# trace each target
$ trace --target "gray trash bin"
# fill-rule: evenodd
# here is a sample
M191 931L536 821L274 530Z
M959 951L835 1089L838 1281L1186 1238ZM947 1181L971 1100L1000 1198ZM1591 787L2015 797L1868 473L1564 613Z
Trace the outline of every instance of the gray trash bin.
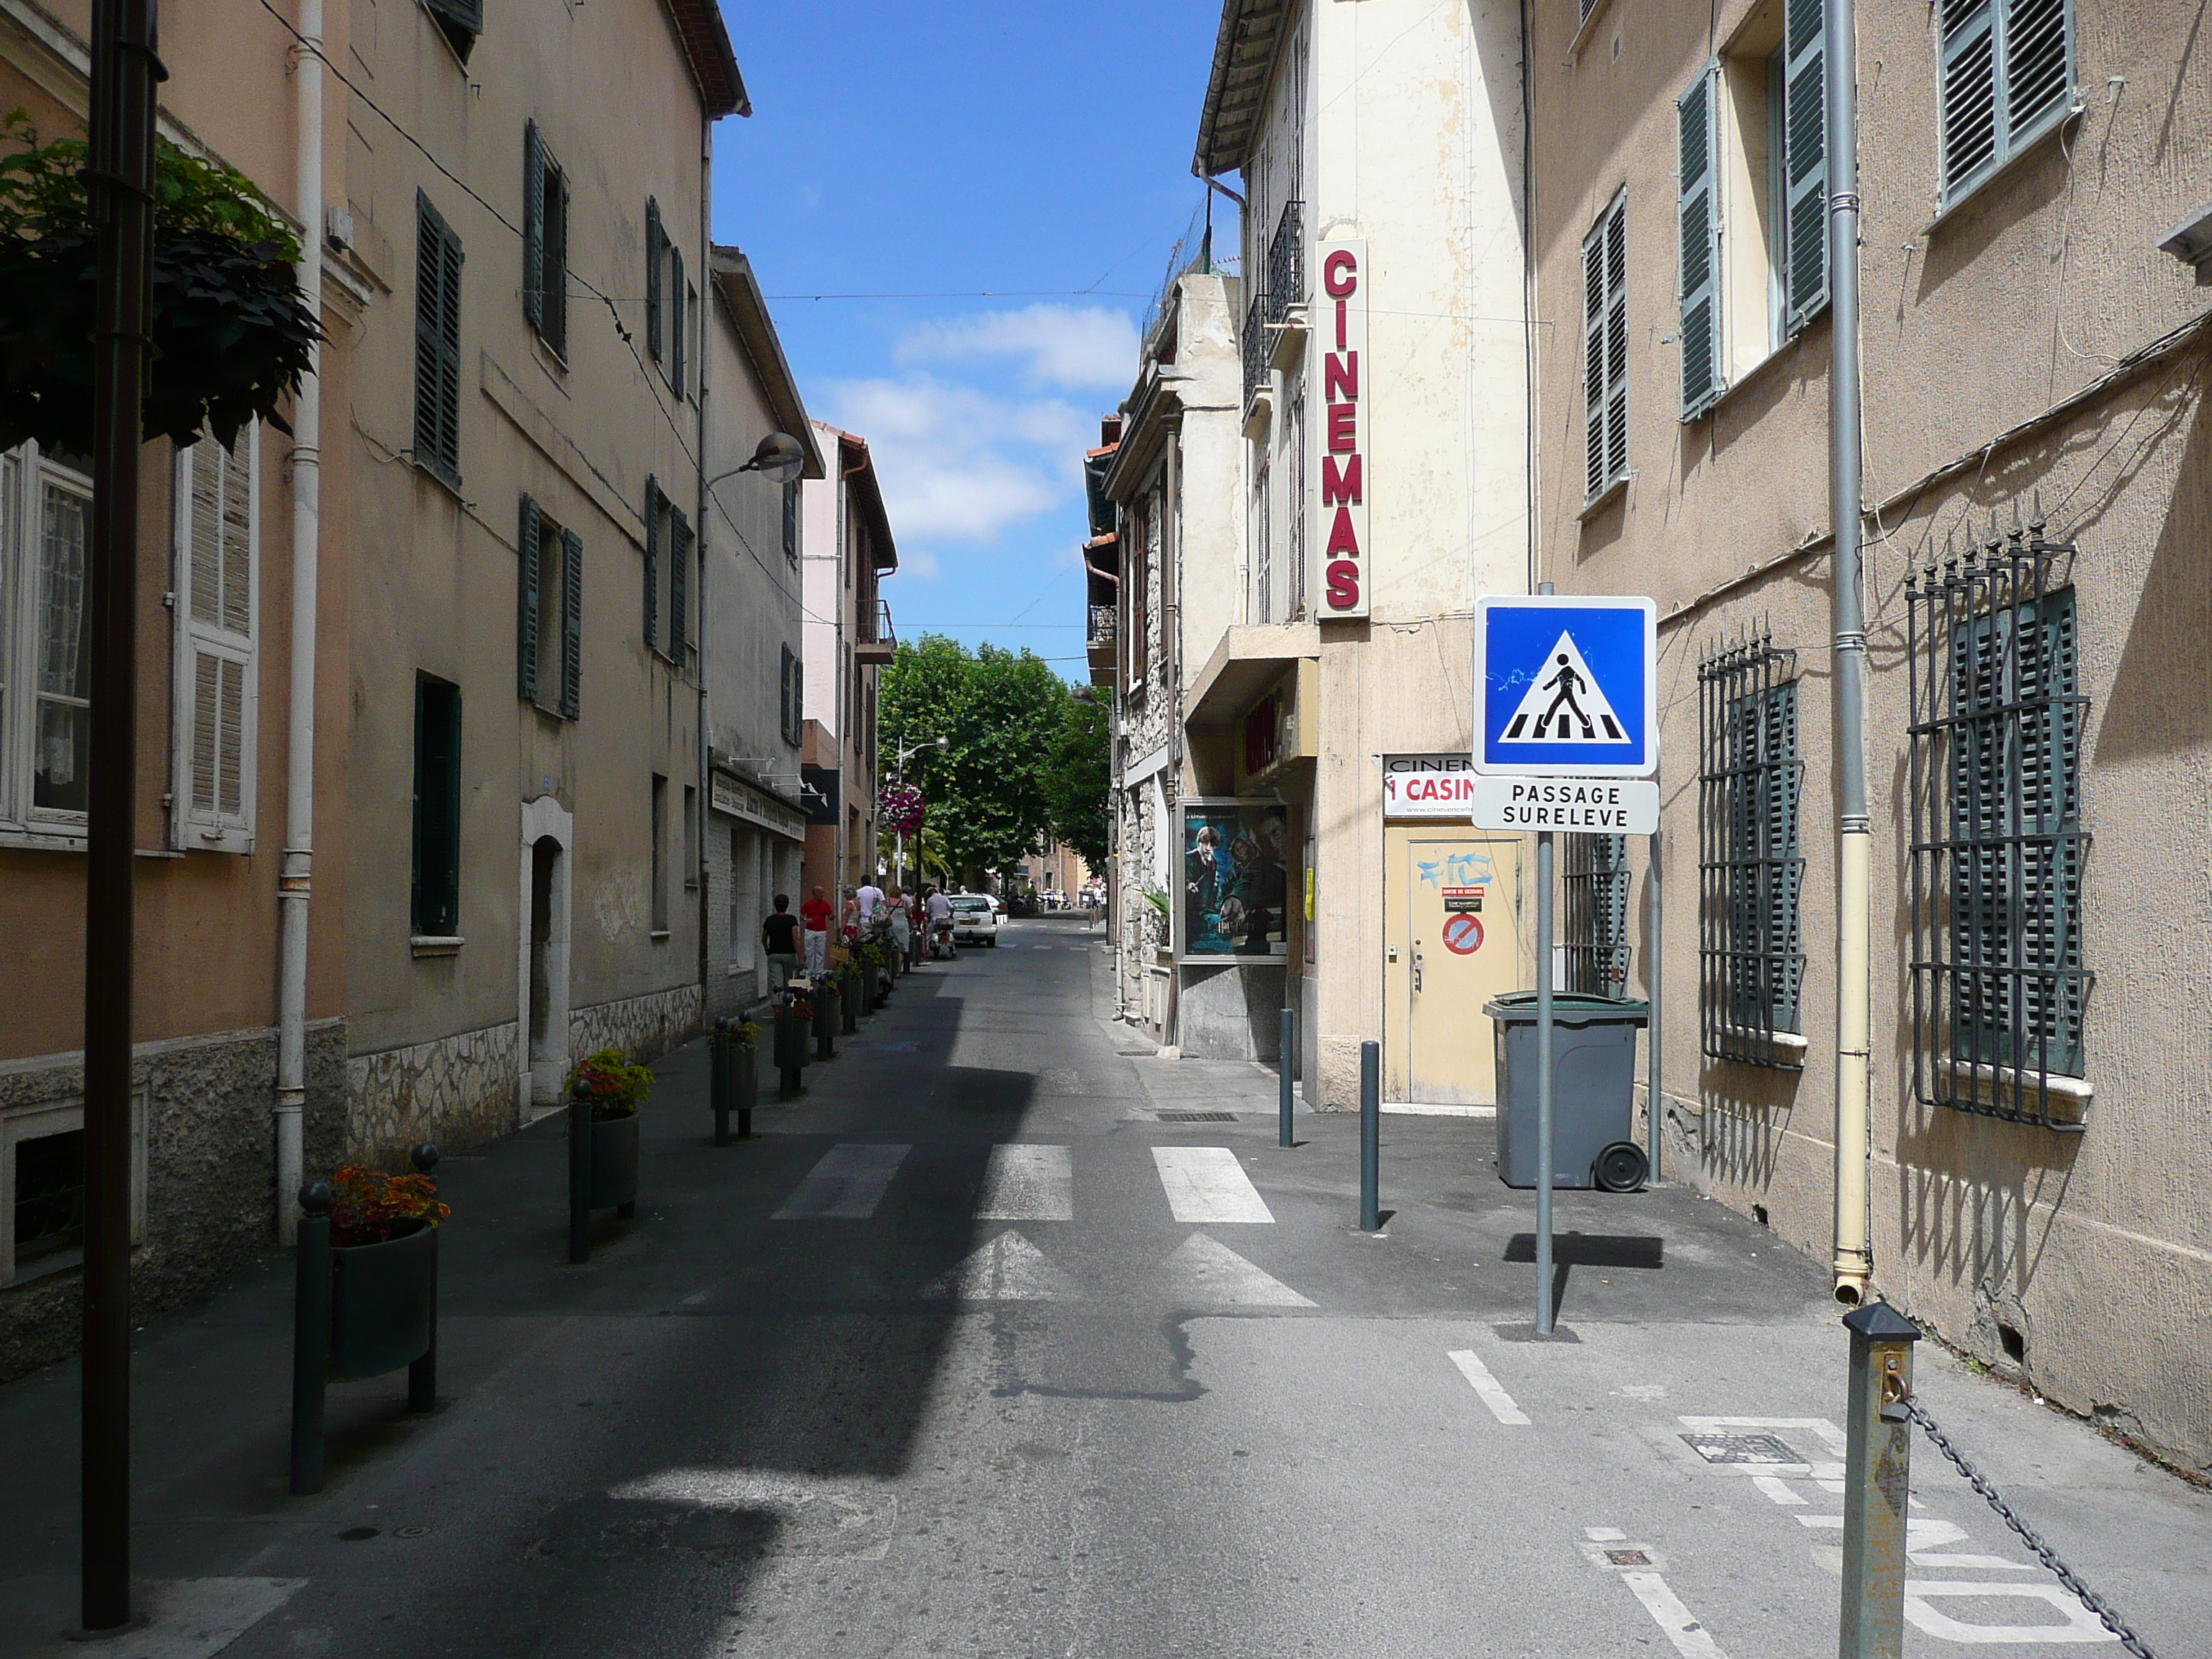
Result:
M1553 998L1553 1187L1565 1189L1635 1190L1648 1176L1648 1163L1634 1139L1633 1093L1638 1030L1648 1024L1648 1002L1560 993ZM1530 990L1503 994L1483 1009L1493 1021L1500 1110L1498 1132L1498 1167L1503 1181L1512 1188L1535 1188L1538 1142L1537 993Z

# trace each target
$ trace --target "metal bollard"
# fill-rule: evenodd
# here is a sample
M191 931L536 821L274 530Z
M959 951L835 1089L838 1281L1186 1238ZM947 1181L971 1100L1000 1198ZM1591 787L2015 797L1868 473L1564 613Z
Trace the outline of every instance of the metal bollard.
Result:
M1360 1047L1361 1231L1373 1232L1379 1230L1379 1086L1380 1059L1379 1042L1366 1040Z
M835 1057L835 1034L836 1027L838 995L833 976L825 974L817 977L811 994L814 1000L813 1030L816 1060L826 1060Z
M730 1042L730 1021L727 1017L719 1017L715 1021L710 1047L710 1102L714 1117L714 1146L726 1146L729 1143L728 1124L734 1060Z
M438 1255L434 1249L430 1259L430 1317L428 1345L424 1353L409 1365L408 1410L412 1413L428 1413L435 1408L438 1343ZM441 1159L440 1151L434 1144L425 1142L413 1148L410 1160L418 1172L428 1177Z
M573 1264L586 1263L589 1255L589 1202L592 1182L592 1123L591 1085L580 1078L574 1086L568 1119L569 1192L568 1261Z
M311 1495L323 1489L325 1389L331 1356L332 1288L329 1213L335 1199L330 1182L318 1180L303 1186L298 1195L302 1212L298 1227L295 1255L295 1309L289 1487L292 1495Z
M1295 1013L1287 1006L1280 1012L1279 1073L1279 1147L1293 1147L1293 1108L1294 1082L1297 1062Z
M839 972L840 988L840 1022L842 1034L848 1036L857 1035L860 1008L860 986L857 974L848 966Z
M1879 1300L1857 1309L1843 1318L1850 1336L1839 1659L1899 1659L1901 1655L1908 1501L1911 1423L1902 1404L1911 1393L1913 1344L1921 1334L1916 1323Z

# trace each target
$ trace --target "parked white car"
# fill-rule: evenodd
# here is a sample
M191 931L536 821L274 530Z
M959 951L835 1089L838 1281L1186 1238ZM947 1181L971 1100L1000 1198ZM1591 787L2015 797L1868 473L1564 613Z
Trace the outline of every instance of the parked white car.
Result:
M983 944L995 947L1000 930L1000 917L989 896L958 893L950 896L954 940L958 944Z

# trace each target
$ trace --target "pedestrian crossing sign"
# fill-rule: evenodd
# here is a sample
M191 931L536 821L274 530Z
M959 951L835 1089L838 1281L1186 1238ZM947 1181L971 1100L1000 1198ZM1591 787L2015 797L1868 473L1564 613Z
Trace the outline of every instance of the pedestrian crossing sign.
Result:
M1656 608L1650 599L1542 595L1486 597L1478 600L1475 621L1475 772L1486 775L1641 778L1656 772Z

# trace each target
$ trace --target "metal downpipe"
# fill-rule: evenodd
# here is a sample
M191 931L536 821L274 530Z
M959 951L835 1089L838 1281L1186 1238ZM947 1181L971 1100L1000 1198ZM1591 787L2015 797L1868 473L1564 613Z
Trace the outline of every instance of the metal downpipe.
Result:
M1871 828L1867 803L1863 725L1866 647L1863 587L1859 267L1860 204L1857 192L1855 0L1825 0L1827 70L1826 109L1830 154L1829 246L1832 304L1829 458L1832 561L1832 737L1838 808L1838 945L1833 1293L1847 1307L1863 1304L1872 1272L1869 1219L1870 1008L1869 1004Z
M313 857L314 723L319 610L319 343L312 342L293 412L292 482L294 507L287 767L287 823L279 883L278 1060L275 1110L277 1231L282 1245L295 1243L300 1218L298 1193L304 1178L305 1038L309 913ZM323 0L301 0L295 56L297 199L303 244L299 268L300 300L310 316L320 321L323 240Z

